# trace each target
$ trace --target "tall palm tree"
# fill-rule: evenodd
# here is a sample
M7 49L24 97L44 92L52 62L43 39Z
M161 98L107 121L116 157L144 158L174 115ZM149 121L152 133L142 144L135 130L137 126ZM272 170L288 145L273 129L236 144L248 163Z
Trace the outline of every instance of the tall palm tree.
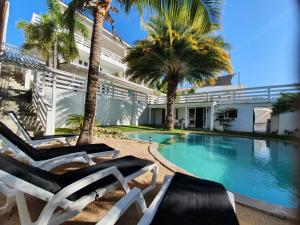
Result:
M199 29L205 29L211 24L217 22L220 16L220 7L222 4L222 0L114 0L71 0L65 14L65 20L69 22L69 28L71 32L74 32L74 20L80 14L88 14L92 15L94 20L92 37L91 42L90 61L89 65L87 91L86 95L84 115L85 120L77 143L78 144L92 143L93 131L93 125L95 118L97 94L97 90L99 85L99 74L100 62L101 44L103 33L103 24L105 20L109 21L113 25L113 20L110 13L113 12L118 12L117 8L112 5L114 4L128 13L134 5L138 10L141 16L144 9L147 8L153 13L165 16L171 15L175 16L179 19L183 19Z
M74 36L70 36L68 31L66 29L60 4L59 4L58 0L48 0L48 10L47 14L41 15L41 20L39 24L34 24L29 22L23 21L18 22L17 28L24 30L25 34L25 42L22 47L29 50L36 48L42 55L46 61L47 66L51 66L56 69L62 62L59 61L59 55L67 62L68 62L74 59L78 56L78 52L75 43ZM86 38L87 35L87 30L83 24L76 20L76 30L80 31ZM49 62L52 57L52 66Z
M230 56L228 52L230 46L219 36L212 35L216 28L212 26L210 31L201 34L198 30L191 29L188 23L177 22L170 20L166 22L164 17L155 17L150 20L146 27L148 32L148 39L135 42L137 44L129 49L126 59L128 66L127 74L131 80L139 82L143 81L151 85L159 81L167 86L167 110L166 129L171 131L174 127L174 109L176 97L176 93L178 85L186 81L192 84L196 84L207 78L212 77L223 71L232 73ZM172 21L170 30L169 21Z

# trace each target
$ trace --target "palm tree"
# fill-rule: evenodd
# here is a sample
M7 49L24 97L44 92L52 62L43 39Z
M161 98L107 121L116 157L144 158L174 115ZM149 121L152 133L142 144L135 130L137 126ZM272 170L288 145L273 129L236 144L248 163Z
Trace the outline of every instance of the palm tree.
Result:
M25 42L22 47L29 50L35 48L41 53L43 57L46 61L46 65L50 67L50 58L52 58L52 67L57 68L61 63L65 63L59 61L59 55L67 62L68 62L74 59L78 56L78 52L75 43L74 36L70 36L68 32L64 23L63 16L60 5L57 0L48 0L48 13L41 16L41 20L39 24L34 24L29 22L23 21L18 22L17 28L24 30L25 34ZM76 20L76 30L80 31L86 38L87 35L87 30L83 24Z
M197 30L191 29L188 23L183 23L168 19L167 24L164 17L156 17L151 19L146 26L148 33L148 39L135 42L137 44L129 49L126 59L128 66L127 74L132 81L140 82L143 81L151 85L159 81L167 86L167 110L166 129L171 131L174 127L174 108L176 97L176 93L178 85L186 81L193 85L197 84L203 80L214 76L223 71L232 73L230 56L227 50L229 50L229 45L225 43L221 37L214 34L216 27L211 26L210 31L203 34ZM169 21L172 21L170 30Z
M113 26L113 20L111 16L111 12L118 12L117 8L113 6L113 2L128 13L134 5L142 16L143 9L148 8L152 12L167 17L167 15L176 15L178 19L182 19L187 20L193 26L204 29L219 19L220 15L220 7L223 0L114 0L71 0L65 14L65 19L69 24L70 33L74 32L74 20L81 14L88 14L92 16L94 21L91 43L90 59L88 75L88 80L84 114L84 123L77 144L92 143L93 131L93 125L95 118L97 94L99 83L100 54L101 52L101 42L103 34L103 24L105 20L109 21ZM201 20L201 24L197 23Z

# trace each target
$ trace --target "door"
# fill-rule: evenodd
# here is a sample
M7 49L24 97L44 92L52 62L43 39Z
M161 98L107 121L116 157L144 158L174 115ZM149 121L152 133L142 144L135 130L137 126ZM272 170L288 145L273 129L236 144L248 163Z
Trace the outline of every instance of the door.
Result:
M166 118L165 109L162 109L162 116L161 114L162 118L162 125L165 125Z
M195 108L190 108L189 111L189 126L191 127L195 127L195 123L196 117Z
M196 108L196 127L199 128L203 128L204 120L204 108Z

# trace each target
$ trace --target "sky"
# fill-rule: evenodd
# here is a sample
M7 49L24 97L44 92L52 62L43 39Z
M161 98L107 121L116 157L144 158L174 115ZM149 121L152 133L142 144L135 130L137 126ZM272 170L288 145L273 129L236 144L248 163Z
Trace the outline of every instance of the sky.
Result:
M231 52L232 62L235 73L239 73L241 82L248 87L263 86L282 84L287 84L299 82L297 75L298 65L297 47L298 35L298 17L296 0L225 0L223 9L222 26L221 34L224 38L232 47ZM14 45L21 46L24 41L24 36L21 30L16 29L16 23L21 20L30 21L33 12L40 13L45 13L47 10L46 0L10 0L10 11L7 35L7 42ZM133 9L130 14L126 15L121 11L117 14L113 14L118 35L125 41L132 45L137 40L146 38L147 34L144 29L140 27L140 20L137 12ZM232 81L237 84L237 75ZM106 29L110 29L109 25L105 24Z

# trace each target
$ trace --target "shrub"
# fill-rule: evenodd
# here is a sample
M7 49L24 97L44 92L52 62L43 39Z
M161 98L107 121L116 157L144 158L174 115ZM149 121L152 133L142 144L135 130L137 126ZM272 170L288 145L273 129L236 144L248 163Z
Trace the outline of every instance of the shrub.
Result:
M300 95L295 93L281 93L281 95L278 99L277 102L273 104L272 110L273 110L272 114L274 115L278 115L282 113L289 112L293 112L300 108L298 103Z
M82 115L77 114L73 114L69 116L68 117L66 121L66 125L71 128L78 130L81 130L83 126L84 118L84 116ZM99 120L98 122L95 118L94 127L98 127L100 125Z

